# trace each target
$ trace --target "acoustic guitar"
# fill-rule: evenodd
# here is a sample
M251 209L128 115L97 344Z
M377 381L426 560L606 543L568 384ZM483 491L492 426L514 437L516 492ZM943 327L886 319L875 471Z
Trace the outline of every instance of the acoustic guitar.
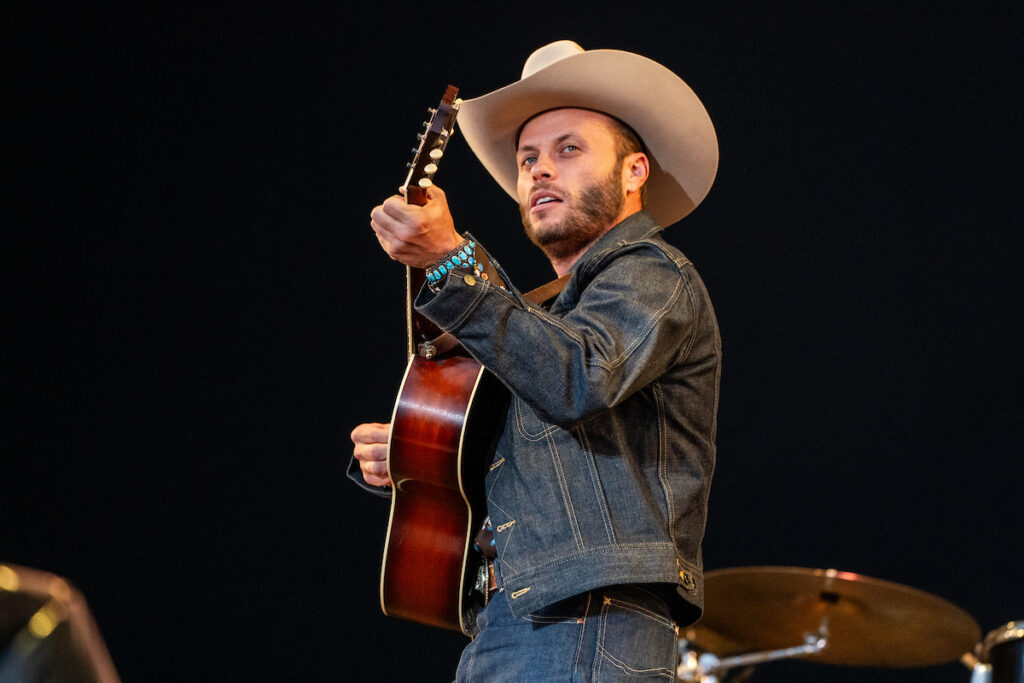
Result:
M413 309L413 302L426 277L423 269L407 268L408 363L392 416L387 461L393 492L380 584L380 600L385 614L468 634L471 607L474 601L480 557L471 544L486 515L484 479L508 404L508 394L501 384L449 337ZM448 141L452 136L459 105L456 88L449 85L440 103L425 126L403 187L406 202L422 205Z

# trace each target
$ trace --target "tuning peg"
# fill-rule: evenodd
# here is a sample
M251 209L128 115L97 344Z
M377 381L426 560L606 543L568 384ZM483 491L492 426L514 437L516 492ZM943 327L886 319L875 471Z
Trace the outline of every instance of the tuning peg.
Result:
M437 109L432 107L428 107L428 111L431 116L433 116L437 111Z
M432 182L430 178L423 177L418 182L419 187L423 188L427 188L432 186Z
M443 155L443 151L439 148L434 148L429 152L429 156L432 160L436 161L440 159Z
M430 163L425 166L423 170L425 174L431 175L435 174L438 168L436 164Z

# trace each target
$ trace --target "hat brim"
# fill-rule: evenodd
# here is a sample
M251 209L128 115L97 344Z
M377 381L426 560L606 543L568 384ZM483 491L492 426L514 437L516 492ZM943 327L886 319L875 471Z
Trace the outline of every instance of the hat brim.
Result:
M707 195L716 175L719 155L716 133L706 109L691 88L675 74L658 63L636 54L617 50L591 50L563 58L521 80L477 98L464 101L456 121L472 150L495 180L513 199L517 199L516 135L523 123L540 112L558 108L582 108L600 111L622 120L637 132L645 143L651 164L645 209L663 226L671 225L691 212Z

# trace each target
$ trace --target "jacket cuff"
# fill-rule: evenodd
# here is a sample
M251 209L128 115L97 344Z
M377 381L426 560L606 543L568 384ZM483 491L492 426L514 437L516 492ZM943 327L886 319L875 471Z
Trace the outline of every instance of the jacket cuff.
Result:
M456 275L450 277L437 294L431 293L425 285L416 300L415 307L418 312L425 316L447 332L453 332L461 326L493 285L487 281L468 275Z
M383 486L374 486L367 483L363 477L358 461L354 456L352 456L346 473L348 478L361 488L380 497L390 498L392 494L391 488Z
M449 275L442 287L432 290L424 284L414 302L415 309L447 332L453 332L462 325L492 287L496 287L515 301L519 301L520 295L511 284L507 275L498 263L468 231L464 236L468 239L476 242L476 256L479 268L484 273L479 276L457 271Z

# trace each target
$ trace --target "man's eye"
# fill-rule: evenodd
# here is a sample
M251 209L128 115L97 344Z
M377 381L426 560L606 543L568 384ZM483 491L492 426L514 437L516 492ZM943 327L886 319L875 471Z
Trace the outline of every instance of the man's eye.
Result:
M574 152L572 151L577 151L579 148L575 145L568 145L563 148L563 151Z
M521 165L525 166L533 163L537 160L535 156L527 156L529 157L524 157L521 162Z

